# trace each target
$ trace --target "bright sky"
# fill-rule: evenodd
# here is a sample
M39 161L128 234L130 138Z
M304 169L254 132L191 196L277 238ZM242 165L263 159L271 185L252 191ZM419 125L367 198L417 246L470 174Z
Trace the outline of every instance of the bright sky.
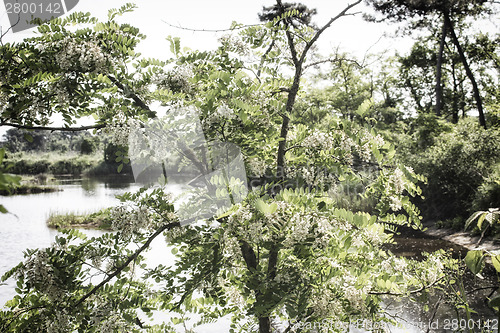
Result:
M165 38L170 35L181 38L181 46L201 50L207 50L217 48L217 38L225 33L201 32L188 31L171 27L164 22L187 28L212 30L229 28L233 21L244 24L252 24L259 23L257 14L261 11L263 6L270 6L275 4L275 0L255 0L251 1L237 0L169 0L165 1L149 0L126 1L122 0L81 0L71 12L78 11L88 12L102 20L106 20L108 9L117 8L128 2L134 2L138 7L135 11L126 14L119 18L120 22L131 24L139 28L147 37L137 49L143 56L164 59L170 57L170 44ZM326 56L332 54L338 47L340 51L356 55L360 59L368 52L382 52L388 50L397 50L403 53L412 45L411 39L396 39L389 37L383 37L385 32L392 33L396 27L383 24L369 23L363 20L360 12L365 12L369 9L362 3L349 11L358 14L341 18L337 21L323 34L318 43L320 53ZM316 8L318 13L313 19L319 26L323 26L330 18L335 16L355 0L299 0L310 8ZM9 31L3 38L3 43L20 41L35 34L36 28L15 33ZM10 26L5 7L0 4L0 23L1 31L5 32ZM0 128L0 138L8 128ZM61 120L53 119L55 125L61 125ZM79 123L86 124L87 120L83 120Z
M134 12L125 14L120 20L139 27L148 38L140 47L139 51L149 57L165 58L169 56L169 45L165 38L169 35L181 38L181 45L194 49L204 50L215 48L219 34L208 32L194 32L177 29L169 26L163 21L188 28L203 29L224 29L229 27L232 21L247 24L259 23L257 13L265 6L273 5L276 1L270 0L251 1L235 0L176 0L172 1L138 0L134 1L138 7ZM389 37L383 38L384 32L392 32L395 27L384 25L364 22L360 14L353 16L341 18L327 30L320 40L319 46L322 54L327 55L331 53L338 47L344 51L363 57L367 50L380 52L387 49L405 51L411 45L411 41L401 39L395 40ZM312 8L316 8L318 13L313 20L321 26L355 0L305 0L301 2ZM113 0L80 0L74 10L88 12L104 20L109 9L121 7L127 1ZM16 33L9 32L4 38L4 42L18 41L32 35L34 29ZM0 23L3 32L10 27L4 6L0 6ZM351 12L365 12L368 8L362 3L351 10Z

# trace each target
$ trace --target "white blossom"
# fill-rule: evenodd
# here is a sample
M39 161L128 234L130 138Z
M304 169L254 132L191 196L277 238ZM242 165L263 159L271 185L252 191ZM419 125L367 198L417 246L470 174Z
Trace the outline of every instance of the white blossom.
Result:
M107 73L107 65L108 57L100 48L96 41L92 40L82 41L78 41L70 37L66 37L59 41L60 49L59 53L56 54L56 60L61 68L66 71L74 70L80 68L84 71L93 71L97 73Z
M403 172L398 168L394 169L394 173L390 175L389 179L389 183L393 186L394 189L397 194L401 194L403 192L405 183L405 177Z
M264 176L267 168L267 165L265 161L261 159L253 158L248 161L248 163L251 171L256 177L260 177Z

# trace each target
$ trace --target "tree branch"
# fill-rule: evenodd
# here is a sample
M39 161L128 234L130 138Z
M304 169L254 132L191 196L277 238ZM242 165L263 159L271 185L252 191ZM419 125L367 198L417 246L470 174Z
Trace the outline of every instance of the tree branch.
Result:
M107 75L108 78L120 89L125 93L126 97L130 97L138 107L148 112L148 117L155 118L156 118L156 112L152 111L149 107L149 106L144 103L145 102L133 92L131 91L115 78L111 75Z
M195 32L222 32L238 30L243 29L250 27L263 25L262 23L258 24L253 24L243 25L238 27L223 29L199 29L189 28L183 27L179 25L175 25L165 21L166 20L162 20L162 22L173 28L184 30Z
M2 122L1 121L0 126L8 126L21 129L34 130L60 131L71 132L76 132L94 129L100 129L106 127L106 124L98 124L86 126L76 127L61 127L39 126L31 126L19 124L10 123L6 122Z
M318 39L323 32L330 27L333 22L346 15L349 10L357 5L361 3L361 0L358 0L352 4L348 5L347 7L334 17L329 20L323 27L319 29L312 39L307 43L301 57L302 62L303 61L307 52ZM280 1L282 0L277 0Z
M171 222L173 223L166 224L157 229L154 234L150 236L144 244L132 255L110 275L86 294L79 299L73 306L76 307L82 304L86 300L93 295L113 278L120 274L128 265L138 257L140 253L141 253L148 248L153 240L164 231L169 230L175 227L180 227L180 222Z
M409 294L412 294L422 292L423 290L431 288L433 286L446 277L444 276L441 277L430 284L426 286L425 285L418 289L409 291ZM370 292L367 294L374 295L381 295L400 296L405 296L405 293L382 292Z

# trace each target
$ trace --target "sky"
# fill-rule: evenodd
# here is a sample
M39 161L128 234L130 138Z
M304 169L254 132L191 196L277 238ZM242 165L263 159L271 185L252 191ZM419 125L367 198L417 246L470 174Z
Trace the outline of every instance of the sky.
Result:
M101 20L106 20L108 9L118 8L128 2L134 2L138 8L118 18L120 23L128 23L139 28L147 37L136 50L146 57L165 59L170 57L170 44L166 39L169 35L181 38L181 46L199 50L211 50L217 47L219 37L227 32L198 32L176 28L171 25L194 29L216 30L229 28L233 21L244 24L254 24L259 23L257 14L261 11L263 6L275 5L275 0L173 0L160 1L154 0L80 0L71 12L78 11L88 12ZM361 13L370 10L362 3L349 11L357 14L340 18L322 35L317 44L320 54L327 56L338 50L352 54L361 59L369 52L397 51L403 53L412 46L411 38L401 38L395 39L384 34L393 34L396 26L379 23L369 23L363 20ZM317 15L312 19L318 26L322 26L355 0L303 0L302 3L317 10ZM3 38L4 43L21 41L36 34L36 28L14 33L10 30ZM10 26L5 6L0 3L0 22L1 32L4 33ZM0 138L8 128L0 128ZM60 125L61 121L54 119L54 125Z
M263 6L271 6L276 2L272 0L254 0L250 1L236 0L181 0L173 1L137 0L132 2L136 3L138 7L134 12L125 14L119 20L133 25L139 28L148 38L139 45L139 52L148 57L164 58L169 57L169 43L164 39L170 35L181 38L181 45L192 49L205 50L214 49L217 44L217 39L222 33L188 31L171 27L167 23L187 28L211 30L228 28L233 20L245 24L252 24L259 23L257 13L261 11ZM333 53L336 48L344 52L348 52L362 58L366 52L381 52L388 49L393 50L405 51L411 46L411 42L408 38L395 40L390 37L384 37L384 33L390 33L394 32L394 26L378 23L368 23L363 20L361 14L344 17L335 22L324 34L319 41L319 49L322 54L327 55ZM316 8L318 13L313 20L321 26L355 0L305 0L301 2L311 8ZM80 0L78 4L73 10L88 12L97 17L104 20L109 9L121 7L127 1L119 0ZM35 29L15 33L9 32L4 38L4 42L20 41L24 38L32 36ZM8 18L4 6L0 6L0 25L4 32L9 26ZM351 12L365 12L369 9L363 3L351 9Z

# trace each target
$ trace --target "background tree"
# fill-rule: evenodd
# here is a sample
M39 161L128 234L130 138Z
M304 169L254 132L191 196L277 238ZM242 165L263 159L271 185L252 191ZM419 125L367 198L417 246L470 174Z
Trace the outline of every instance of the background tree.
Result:
M444 51L444 44L447 31L448 32L455 46L468 77L471 83L474 97L479 115L479 121L482 127L486 128L486 122L483 109L483 104L479 88L455 29L455 25L466 17L479 15L483 13L487 10L487 0L467 1L440 1L428 0L414 1L398 0L394 1L376 0L367 0L366 2L376 10L382 13L385 19L399 22L403 21L414 20L414 26L419 27L425 26L434 20L432 15L436 15L443 21L443 25L436 63L436 111L439 115L441 111L442 92L441 85L441 75L442 55Z

